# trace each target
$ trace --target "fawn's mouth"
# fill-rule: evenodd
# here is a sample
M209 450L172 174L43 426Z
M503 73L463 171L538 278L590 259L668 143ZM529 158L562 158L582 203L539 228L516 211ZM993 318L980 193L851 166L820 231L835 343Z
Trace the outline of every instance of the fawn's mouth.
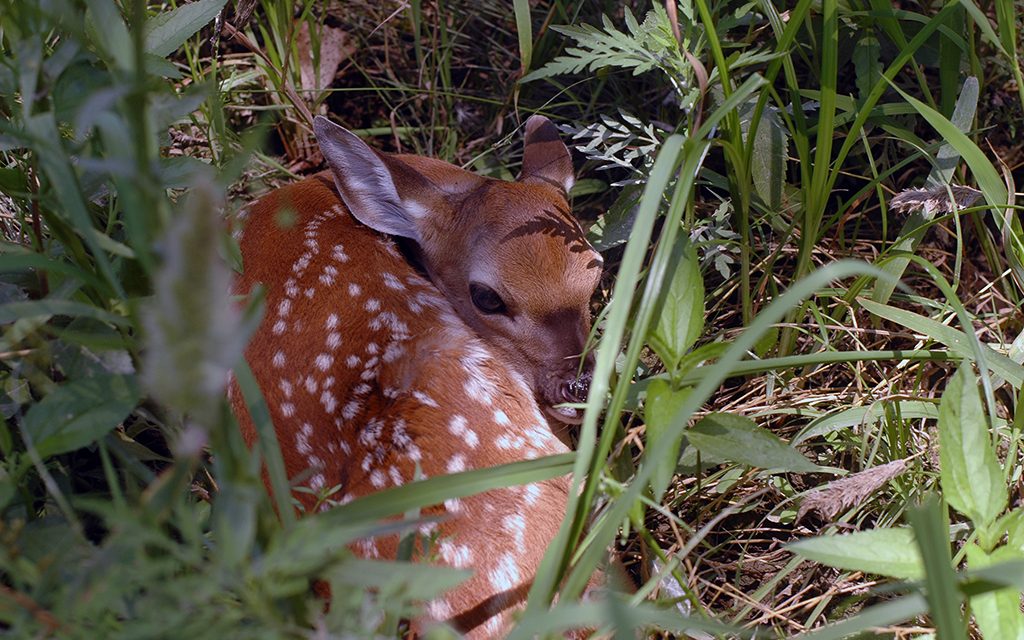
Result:
M566 424L575 425L581 424L584 416L584 410L566 406L547 406L544 411L551 417L558 421Z
M545 411L550 417L567 424L579 424L583 421L584 410L564 405L569 404L577 404L586 402L592 377L592 372L588 371L579 376L571 378L558 385L554 393L554 397L544 402Z

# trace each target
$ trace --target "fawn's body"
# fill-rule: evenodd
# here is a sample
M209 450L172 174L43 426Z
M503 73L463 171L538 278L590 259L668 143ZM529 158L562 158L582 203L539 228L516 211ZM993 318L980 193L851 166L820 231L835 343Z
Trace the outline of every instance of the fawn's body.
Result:
M335 163L333 176L327 172L275 191L250 208L240 246L245 270L235 289L244 294L259 282L266 287L266 314L246 353L270 408L289 477L321 495L336 487L321 507L412 481L417 467L429 477L566 452L567 448L553 435L537 399L545 397L544 385L556 395L572 388L576 373L552 380L510 364L507 350L484 341L465 319L465 310L410 264L389 238L364 225L349 212L361 203L346 192ZM565 477L531 485L495 490L440 505L433 510L447 515L436 527L436 556L447 565L474 569L473 577L428 607L428 615L484 639L506 632L511 612L523 601L539 562L562 521L569 483ZM481 179L438 161L406 156L387 159L392 175L411 165L434 186ZM396 538L357 543L355 551L367 557L395 557ZM565 244L567 256L526 257L564 269L570 260L595 260ZM580 296L561 296L561 309L549 319L569 326ZM237 393L235 407L247 442L255 441L255 429ZM473 304L492 314L495 300L481 295L475 274L469 288ZM549 351L573 350L588 326L570 326L572 346L547 345ZM525 306L503 288L501 314ZM429 273L433 264L422 235L418 240ZM299 493L307 509L318 503L315 495ZM291 225L281 227L282 211L293 217ZM543 233L540 238L522 238L522 243L552 239ZM588 297L593 285L576 286Z

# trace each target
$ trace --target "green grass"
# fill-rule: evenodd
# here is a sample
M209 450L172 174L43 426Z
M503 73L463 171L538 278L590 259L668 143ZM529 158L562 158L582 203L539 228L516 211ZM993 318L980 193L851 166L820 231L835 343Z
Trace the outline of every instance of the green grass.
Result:
M141 637L165 632L198 637L307 637L317 628L359 637L398 636L404 618L463 575L451 570L354 558L345 545L359 538L411 530L420 509L449 498L572 472L575 484L560 534L549 549L514 637L546 636L580 624L626 637L636 630L840 639L879 628L904 636L1012 638L1023 633L1024 511L1019 507L1024 423L1024 233L1014 195L1021 162L1015 145L1024 99L1015 4L854 2L732 3L684 0L666 12L664 3L414 2L402 9L355 1L338 13L316 2L258 3L252 18L210 45L211 21L224 2L0 2L0 410L0 629L17 637ZM582 166L574 207L591 228L609 266L598 295L597 368L575 454L435 478L297 519L288 506L280 451L262 399L240 354L260 309L236 310L226 288L238 249L219 223L261 192L318 168L310 116L326 112L386 150L431 154L485 174L509 178L517 174L517 125L537 111L573 128ZM928 186L942 199L946 184L977 187L982 201L967 209L899 211L887 202L897 191ZM243 444L220 387L204 377L234 369L262 437L253 451ZM629 578L598 603L578 599L591 574L613 560ZM343 37L351 46L323 88L303 84L331 57L314 45ZM315 578L336 585L328 612L308 588ZM889 462L901 471L879 486L856 483ZM834 502L834 513L797 513L810 496ZM263 464L277 490L271 498L260 477ZM315 43L307 58L300 33Z

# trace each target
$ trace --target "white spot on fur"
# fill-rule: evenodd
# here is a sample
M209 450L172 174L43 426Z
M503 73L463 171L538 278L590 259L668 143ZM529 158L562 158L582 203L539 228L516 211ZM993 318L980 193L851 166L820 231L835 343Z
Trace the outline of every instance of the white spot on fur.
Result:
M475 449L478 444L478 437L476 433L473 429L469 428L465 417L461 415L457 414L450 419L448 427L450 432L457 437L463 439L469 448Z
M333 414L337 407L337 401L332 392L326 390L321 394L320 401L324 407L328 414Z
M462 502L458 499L448 499L443 502L445 508L449 513L456 514L461 512L462 508Z
M365 539L357 541L356 546L357 550L363 557L370 558L376 558L380 555L378 549L374 540L370 539ZM349 497L349 501L351 501L351 497L347 496L345 497Z
M361 406L359 402L354 400L347 403L342 410L342 415L345 420L350 420L354 418L360 410Z
M464 545L459 545L445 539L440 545L439 549L441 557L446 563L457 568L464 568L470 566L473 560L473 555L471 549Z
M311 376L307 376L305 380L305 388L308 393L313 394L317 392L318 388L318 384L316 380Z
M436 408L439 406L436 401L432 399L429 395L421 391L416 390L412 392L412 396L424 405Z
M326 353L322 353L316 357L315 361L316 367L322 371L326 371L332 366L333 362L333 356Z
M361 288L358 284L354 283L350 283L348 286L348 292L351 297L358 297L361 293Z
M405 352L405 347L397 342L392 342L387 346L383 355L383 361L386 363L392 363L401 357Z
M326 329L331 330L335 329L338 325L339 321L338 315L332 312L328 317L325 325Z
M382 276L385 286L392 289L397 290L403 290L407 287L394 275L390 273L383 273Z
M524 516L520 514L512 514L505 517L502 522L503 528L513 536L517 549L521 552L525 551L525 540L524 538L526 523Z
M286 398L291 398L293 391L292 383L287 380L282 378L279 382L279 387Z
M274 354L272 361L274 368L281 368L285 366L286 360L284 352L279 350Z
M521 581L519 568L515 561L515 557L510 553L505 553L501 557L493 569L489 573L490 582L497 592L501 592L513 589Z
M466 462L465 457L461 454L454 454L449 460L446 467L447 473L452 474L464 471L466 470Z
M323 489L326 483L325 475L321 474L316 474L310 481L309 485L312 490L318 492Z
M355 368L359 366L361 362L360 358L354 354L350 355L346 358L346 365L350 368Z
M292 302L291 300L286 298L279 303L278 308L278 315L283 318L287 316L290 313Z
M451 617L453 612L451 607L448 602L441 598L433 600L427 605L427 613L434 621L444 621ZM429 532L425 533L421 532L422 535L429 536Z
M494 412L493 416L496 423L500 426L509 426L511 423L507 415L504 411L499 409Z
M374 298L368 298L364 305L365 310L369 312L377 312L380 308L380 301Z
M342 342L341 335L339 332L331 332L328 336L326 341L327 347L333 350L337 349L341 346Z
M378 489L383 488L386 484L386 477L384 473L379 469L375 469L370 475L370 481L373 486Z
M527 506L532 506L536 504L542 492L542 487L538 484L534 483L525 486L523 491L524 497L524 501Z
M296 448L299 453L304 456L309 456L312 452L312 447L309 441L313 433L313 428L311 424L304 422L296 436Z
M286 324L283 320L279 320L272 326L272 333L275 335L281 335L285 332L286 328Z
M295 406L291 403L282 403L280 406L282 414L287 418L293 417L295 414Z
M518 450L523 448L525 444L525 440L521 437L517 435L502 434L495 439L495 444L499 449L506 450Z

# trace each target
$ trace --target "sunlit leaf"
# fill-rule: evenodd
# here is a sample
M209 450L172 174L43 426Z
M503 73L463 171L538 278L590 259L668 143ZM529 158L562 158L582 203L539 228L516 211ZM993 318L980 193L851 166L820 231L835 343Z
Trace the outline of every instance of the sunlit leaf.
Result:
M848 534L825 536L806 539L787 545L788 550L802 557L830 566L850 571L857 571L903 579L920 579L923 575L923 564L912 530L908 528L878 528Z

